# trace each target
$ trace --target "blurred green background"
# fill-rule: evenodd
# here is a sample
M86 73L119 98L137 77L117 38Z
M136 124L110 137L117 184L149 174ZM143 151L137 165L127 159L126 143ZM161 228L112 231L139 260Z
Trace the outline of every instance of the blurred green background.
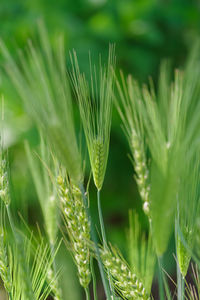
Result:
M190 0L156 0L55 0L0 0L0 37L4 41L15 58L18 48L23 48L28 38L34 37L37 28L36 23L41 18L45 21L52 43L58 34L63 33L65 37L67 51L66 56L69 61L68 52L74 48L77 52L82 70L88 71L88 52L91 51L94 61L98 58L99 52L106 58L109 43L113 41L116 45L117 68L121 68L127 73L132 73L134 77L143 82L147 81L150 74L156 82L160 63L162 59L167 58L171 60L174 67L183 65L191 46L198 37L200 30L200 1ZM37 221L42 227L42 219L37 198L32 182L24 150L24 140L28 139L32 146L38 146L38 135L33 123L24 112L23 108L15 92L6 78L1 73L0 82L0 92L4 94L5 100L5 143L9 151L13 192L12 209L20 212L33 228ZM133 177L133 168L127 155L129 151L127 143L120 125L120 119L114 110L110 151L107 171L102 194L102 204L108 238L113 244L117 244L124 254L127 255L126 238L126 230L128 226L128 210L136 207L145 225L145 220L141 210L141 204ZM70 260L66 258L68 262L67 268L69 276L65 278L66 294L71 299L81 299L79 288L71 288L72 284L77 285L76 276L71 275L76 272ZM92 182L90 201L95 216L96 213L96 198ZM89 177L89 166L86 173Z

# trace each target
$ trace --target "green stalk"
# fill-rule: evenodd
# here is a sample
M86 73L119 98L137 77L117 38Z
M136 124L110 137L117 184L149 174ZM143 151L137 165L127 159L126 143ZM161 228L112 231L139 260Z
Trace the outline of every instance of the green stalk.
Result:
M94 300L98 300L97 294L96 281L96 276L94 270L93 258L91 257L90 261L91 271L93 283L93 292Z
M90 294L88 286L86 289L85 287L86 300L90 300Z
M80 187L82 194L84 202L84 206L85 204L88 220L90 221L91 229L91 237L93 241L95 246L95 250L97 257L98 264L101 277L104 288L106 294L107 300L111 300L111 295L109 285L106 277L105 272L102 261L100 255L100 253L98 245L96 233L92 218L91 217L90 211L88 206L84 188L82 184L81 183Z
M178 260L178 256L176 252L177 262L177 299L180 300L184 300L185 289L184 284L184 279L181 273ZM177 204L177 217L175 221L175 231L176 237L175 235L176 239L175 238L176 245L176 249L177 251L177 246L178 232L178 228L179 212L179 207Z
M9 291L9 294L8 292L9 300L13 300L12 295Z
M98 210L99 218L101 230L101 234L102 236L104 249L107 248L107 242L105 230L103 218L101 206L100 195L100 190L97 190L97 194Z
M101 206L100 194L100 190L97 190L97 194L98 210L99 218L101 230L101 233L103 241L103 245L104 249L108 248L106 235L104 223L103 218ZM108 271L108 277L110 289L112 294L114 295L114 290L112 282L111 276Z
M178 265L177 266L177 299L180 300L184 300L184 279L180 271L180 269Z
M158 267L159 271L158 275L159 289L159 294L160 298L158 299L163 300L165 299L164 296L164 287L163 282L162 267L162 257L158 257L158 265L159 269Z

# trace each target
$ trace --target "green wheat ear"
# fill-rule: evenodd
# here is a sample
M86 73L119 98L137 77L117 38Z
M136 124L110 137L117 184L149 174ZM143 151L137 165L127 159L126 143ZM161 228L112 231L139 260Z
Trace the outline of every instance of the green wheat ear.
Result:
M180 178L180 190L178 194L178 202L177 223L178 221L177 239L177 255L179 267L183 278L186 276L191 258L197 232L198 226L198 219L200 211L200 202L199 204L200 197L200 193L199 189L200 183L200 163L197 152L197 158L193 158L192 163L186 155L185 172L185 178ZM187 208L189 204L189 209Z
M104 265L107 271L112 277L115 287L117 291L122 297L123 299L142 300L149 300L151 299L150 295L145 288L143 283L133 270L132 268L132 271L122 256L120 252L113 247L112 246L110 250L107 246L107 250L105 248L101 250L101 257Z
M44 219L46 232L48 236L49 241L53 246L57 238L57 234L58 230L57 226L58 222L58 199L56 185L53 178L55 173L55 160L53 156L48 147L49 146L44 137L40 133L40 144L39 148L38 153L34 153L27 142L25 144L25 148L30 170L38 197L42 211Z
M88 221L86 210L84 203L82 194L79 188L65 177L60 174L57 178L58 189L60 198L61 206L61 210L63 214L65 220L65 224L71 244L73 257L78 270L78 275L81 286L86 289L89 285L91 279L90 262L90 250L88 244L90 240L90 225Z
M121 101L116 101L116 106L117 108L123 123L123 128L128 140L131 153L133 159L133 163L136 175L135 177L138 187L139 192L143 203L143 209L145 213L150 217L150 190L149 169L147 164L146 149L147 147L145 138L144 123L143 117L141 109L141 105L142 93L139 86L137 82L133 80L130 75L126 80L122 72L120 73L121 81L120 83L117 79L116 81L119 97Z
M74 89L78 100L80 112L87 144L94 182L98 190L101 190L103 184L107 163L109 147L111 123L112 107L114 73L113 69L115 65L114 47L112 44L109 49L108 65L103 67L100 60L99 71L97 71L95 66L92 65L90 60L90 81L87 81L85 74L81 73L79 67L75 50L71 56L72 66L72 72L71 76Z
M11 293L12 287L12 279L11 272L10 268L9 263L8 251L7 246L5 242L5 231L2 224L1 224L0 233L0 275L3 282L5 288L8 293ZM1 222L2 223L2 219L3 213L1 216Z
M105 166L104 162L105 156L104 150L105 151L103 142L101 139L97 138L98 139L94 140L93 153L93 171L94 181L96 186L98 190L100 190L102 186L104 178L104 174L105 172L104 170Z
M81 156L78 145L75 128L73 113L72 97L66 71L66 62L64 40L60 35L53 48L51 45L44 25L40 22L38 30L38 41L35 46L31 41L28 42L26 51L19 52L19 57L15 60L9 52L4 43L0 40L0 50L4 60L5 71L21 99L27 111L34 121L43 132L44 136L47 138L50 145L67 170L73 180L80 184L83 178L83 173L81 161Z
M10 198L9 187L8 170L8 163L7 154L3 150L3 146L1 142L1 138L0 136L0 143L1 143L0 148L0 198L4 203L7 207L10 203Z

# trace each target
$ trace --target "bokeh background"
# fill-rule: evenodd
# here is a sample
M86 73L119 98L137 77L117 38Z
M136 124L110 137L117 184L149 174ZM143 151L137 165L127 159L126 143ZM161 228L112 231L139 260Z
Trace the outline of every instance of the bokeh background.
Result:
M146 82L151 74L156 84L160 62L164 59L170 59L173 67L178 67L183 65L191 48L191 46L199 36L200 30L200 1L188 0L70 0L0 0L0 37L6 43L14 58L17 54L17 49L24 47L28 38L34 37L37 30L37 21L42 18L46 24L52 44L60 33L65 35L67 61L69 61L68 52L74 48L77 52L82 70L88 71L88 54L90 50L94 61L98 58L99 53L106 58L110 41L116 43L117 68L131 74L141 82ZM37 222L42 229L43 223L38 201L29 170L24 149L24 140L28 140L34 149L37 145L39 140L36 128L25 112L17 95L5 77L1 72L0 79L0 92L5 98L5 143L9 150L12 185L12 209L20 212L33 229ZM121 122L115 110L113 116L110 151L104 187L102 193L102 204L108 239L119 247L126 257L127 255L127 246L126 237L128 225L128 210L133 208L137 210L145 227L145 220L141 208L141 204L133 177L134 175L132 165L127 155L129 151L126 139L120 126ZM82 300L82 292L77 282L76 271L70 257L63 247L60 254L60 264L63 268L63 287L65 291L66 299ZM91 182L91 192L90 199L94 217L96 214L96 201L95 190ZM173 275L172 265L174 260L173 256L166 258L166 269ZM87 171L87 177L90 172L88 164ZM0 57L0 64L4 63ZM77 127L79 126L77 116ZM101 286L98 291L101 293ZM171 246L173 252L173 242Z

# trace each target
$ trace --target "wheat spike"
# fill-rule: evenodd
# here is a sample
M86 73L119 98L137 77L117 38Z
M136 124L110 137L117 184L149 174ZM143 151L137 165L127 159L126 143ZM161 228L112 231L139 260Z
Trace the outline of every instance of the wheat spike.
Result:
M136 180L141 198L143 202L143 209L146 214L149 215L150 211L149 204L150 203L149 198L150 187L149 182L149 171L147 167L146 161L146 157L141 139L140 138L134 129L132 131L132 135L130 141L131 145L131 149L134 159L135 168L136 174Z
M94 140L93 151L93 159L94 163L92 167L93 167L93 171L94 181L96 186L98 190L100 190L102 186L104 177L104 167L105 151L104 147L103 142L99 137L98 139Z
M7 250L4 243L4 231L1 227L0 238L0 275L3 281L4 285L5 288L8 293L11 292L12 286L12 284L10 270L8 263L8 259Z
M116 82L121 103L116 103L117 108L123 123L123 128L127 138L133 159L133 163L136 175L135 177L140 195L143 202L143 210L149 217L150 213L150 201L149 197L150 191L149 176L149 172L147 164L146 151L146 142L144 132L144 126L142 117L141 104L142 95L138 83L133 80L131 76L126 79L121 71L121 83L118 81Z
M104 265L107 270L111 275L115 284L116 288L121 295L121 296L126 298L127 299L137 300L139 299L146 300L150 300L150 297L147 292L143 284L137 277L134 273L130 271L130 269L127 264L124 260L121 255L120 256L114 248L113 247L110 251L107 247L107 249L103 249L101 252L101 257Z
M61 202L62 210L66 223L69 236L72 246L73 252L73 256L78 269L79 280L81 285L85 288L87 288L89 284L91 279L90 264L90 253L88 245L88 241L90 240L90 226L87 219L86 210L83 201L81 192L79 188L75 185L71 183L70 184L60 176L57 179L60 198Z
M8 173L8 169L7 160L5 154L4 154L1 146L0 153L0 197L5 204L5 205L9 205L10 201L9 188Z
M101 65L101 61L100 60L99 71L97 71L96 67L92 65L90 60L90 80L87 80L85 74L80 72L77 56L75 52L71 55L72 67L72 72L71 76L72 82L77 98L79 105L80 114L86 139L93 176L95 184L98 190L101 190L103 183L107 164L109 148L110 135L112 111L113 87L114 76L113 75L113 69L115 64L114 47L111 45L109 49L108 66L106 67Z

